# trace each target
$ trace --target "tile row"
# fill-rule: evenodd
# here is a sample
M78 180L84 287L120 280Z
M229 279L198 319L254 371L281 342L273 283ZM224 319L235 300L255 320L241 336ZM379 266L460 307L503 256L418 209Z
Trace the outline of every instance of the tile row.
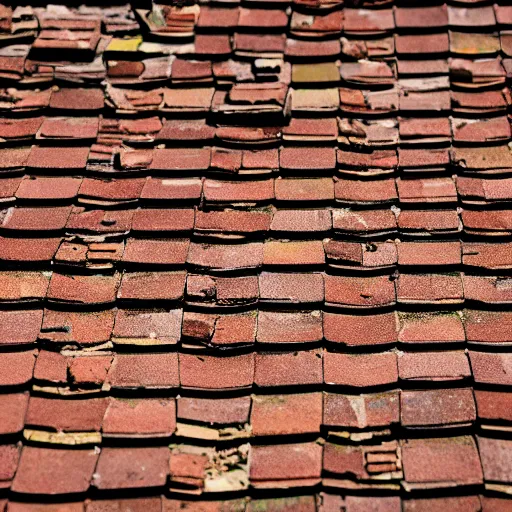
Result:
M197 494L218 493L251 489L282 489L319 486L343 490L372 489L399 492L401 488L407 492L456 486L509 492L512 478L512 441L489 437L456 436L452 437L409 439L354 446L322 441L275 445L251 445L247 443L223 450L213 448L182 445L143 447L99 447L75 449L58 449L34 446L1 445L2 459L6 461L2 485L18 495L62 495L86 493L92 486L100 491L124 490L147 488Z
M437 429L444 431L455 428L469 428L479 425L483 432L510 432L512 421L510 393L500 391L474 390L470 387L414 390L399 390L353 395L330 392L304 392L289 394L248 395L231 398L198 398L190 396L132 398L105 396L73 398L61 398L46 394L30 395L26 392L0 394L2 425L0 435L7 436L22 435L29 442L35 444L52 444L56 446L107 444L118 439L142 439L185 438L190 442L228 443L234 440L277 437L282 442L284 436L326 435L330 439L356 443L387 438L401 428L406 430Z
M169 390L200 391L211 396L223 392L264 388L286 388L295 389L299 386L325 386L332 389L343 389L355 392L396 388L398 384L416 389L442 384L446 386L476 385L485 389L509 388L512 384L512 354L505 352L466 351L462 350L412 351L407 352L392 350L376 353L342 353L318 349L283 352L242 353L235 355L212 355L208 353L180 352L145 352L133 353L83 350L75 351L65 348L61 353L48 350L38 351L34 349L14 352L0 352L1 385L6 389L32 386L33 391L62 396L88 396L111 390L114 394L123 391L136 398L141 391L152 392ZM496 406L502 398L496 397Z
M63 509L70 512L115 512L119 511L142 512L178 512L184 509L190 512L258 512L263 510L269 512L340 512L359 512L363 510L374 510L390 512L420 512L450 510L456 510L462 512L508 512L511 501L505 497L477 495L401 499L397 496L377 496L339 495L322 492L316 495L292 496L277 498L251 498L216 501L186 500L161 496L155 496L140 498L99 499L61 503L58 510ZM31 503L12 500L2 500L0 504L0 512L55 512L55 503Z

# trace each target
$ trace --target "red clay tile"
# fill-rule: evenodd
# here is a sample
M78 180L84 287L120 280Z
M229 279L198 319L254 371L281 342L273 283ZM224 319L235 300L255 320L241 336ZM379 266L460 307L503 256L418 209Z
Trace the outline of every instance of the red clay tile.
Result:
M108 404L107 400L103 398L88 398L87 400L67 399L63 399L32 396L29 403L25 423L27 426L40 427L54 431L71 432L99 432L102 424L104 415Z
M497 243L476 243L466 242L462 244L463 250L463 262L465 266L479 268L497 270L506 270L512 267L511 252L511 245L508 243L495 244Z
M114 311L108 310L100 312L84 312L56 311L45 309L43 320L39 337L41 340L58 343L76 343L80 345L98 344L106 342L110 340L111 335L114 324Z
M214 390L245 388L252 386L254 373L254 355L250 354L235 356L230 356L220 357L207 355L203 356L182 353L179 355L180 367L180 374L181 384L184 388Z
M177 309L168 311L155 309L150 310L118 310L112 335L113 343L131 345L172 345L177 343L180 338L182 319L182 311Z
M232 7L216 7L202 6L196 27L201 28L224 29L236 27L238 23L239 11L238 7L230 8Z
M512 355L504 353L488 353L484 352L470 351L469 354L474 379L476 383L482 384L503 385L508 386L512 384Z
M333 227L335 232L342 235L364 236L390 234L396 232L397 222L395 215L392 210L360 210L338 209L333 211Z
M268 512L316 512L316 504L314 496L298 496L296 497L292 497L260 499L253 499L247 503L247 507L246 512L257 512L261 510Z
M494 11L492 6L466 8L464 7L448 6L448 13L449 25L452 27L477 27L493 26L496 22Z
M275 181L275 196L277 201L290 202L301 201L331 201L334 197L334 188L332 179L328 178L300 179L282 179L280 178Z
M100 355L92 357L75 357L70 359L68 368L69 380L77 386L94 386L99 387L105 382L108 371L111 365L112 357L109 355L103 356Z
M397 382L398 378L397 357L395 353L390 352L371 354L347 354L331 352L324 352L324 380L326 384L342 386L365 387L387 385Z
M29 396L28 393L18 393L14 394L4 394L0 395L0 433L3 435L17 434L23 430L25 422L25 415L27 408Z
M465 329L460 315L456 312L435 312L431 313L425 312L421 313L417 312L400 312L399 317L400 327L398 335L398 341L405 343L463 343L466 339Z
M396 202L397 198L397 192L394 179L367 180L363 181L344 179L335 179L335 197L336 201L345 204L371 205L372 204L388 204Z
M64 205L64 207L40 208L11 208L3 212L3 217L2 228L7 230L24 231L40 231L44 232L59 231L65 227L72 208Z
M72 233L82 233L103 234L107 235L128 233L130 229L134 210L88 210L83 207L73 207L66 226L66 231Z
M58 148L52 147L43 147L33 146L30 156L27 162L27 166L32 169L39 170L59 170L80 171L85 169L89 152L89 147Z
M401 203L448 203L457 201L457 190L454 181L450 178L406 179L397 178L397 183L398 195Z
M121 448L114 448L104 447L101 452L93 478L92 483L96 488L103 490L161 487L165 484L169 471L169 460L170 452L167 447Z
M424 7L398 8L395 11L395 19L397 28L410 28L414 29L423 28L436 28L445 27L448 23L448 11L446 5L440 5L442 6Z
M0 346L19 345L34 343L37 339L40 331L43 314L43 310L5 310L0 312Z
M102 431L104 435L116 437L153 437L170 436L175 431L176 425L176 409L174 399L167 399L159 398L151 399L147 398L141 399L118 399L112 398L109 403L102 426Z
M68 360L64 356L57 352L42 350L38 354L34 372L34 378L38 380L56 383L63 383L67 381Z
M262 272L259 277L259 290L261 302L287 304L314 303L323 302L324 298L324 282L323 275L318 273L308 273L304 274L292 273L274 273Z
M186 239L141 239L129 238L126 242L126 246L123 257L123 262L133 264L162 265L184 265L186 260L190 242Z
M395 287L394 283L389 276L369 277L351 277L335 275L325 275L325 300L327 305L334 306L354 308L365 308L382 307L392 305L396 303Z
M325 312L323 316L324 324L324 336L327 341L338 343L351 347L368 346L395 343L397 340L397 318L395 313L386 313L374 315L351 315Z
M105 180L88 178L84 178L78 193L79 197L79 201L88 203L99 204L118 204L127 203L138 200L146 180L140 178L119 180Z
M166 389L178 387L180 382L178 366L178 355L175 353L145 353L141 354L119 354L115 356L111 367L108 374L108 383L115 388L129 388Z
M280 353L260 353L256 354L254 383L260 387L270 387L302 385L318 385L323 383L322 358L322 350L311 350L309 351L303 351Z
M125 511L136 512L161 512L162 508L162 501L160 497L151 497L149 498L114 499L98 500L89 500L86 505L86 512L121 512Z
M104 105L104 95L102 89L98 88L62 88L52 93L49 105L52 108L62 110L72 110L70 111L85 110L94 111L102 109Z
M156 201L189 201L194 202L199 201L202 189L202 183L200 179L196 178L157 178L149 177L145 183L140 196L141 200Z
M211 424L227 425L232 424L244 424L249 422L249 417L251 405L251 398L248 396L233 398L202 398L180 397L177 402L177 418L181 420Z
M476 411L472 388L462 388L460 389L448 389L413 391L403 390L401 394L401 425L409 428L434 428L453 427L470 424L476 420Z
M270 395L253 396L250 421L253 435L258 436L294 435L319 432L322 421L322 393L310 393L306 394Z
M434 266L445 267L449 265L460 265L462 262L462 251L460 241L432 242L427 243L410 241L397 244L398 258L398 264L404 266L421 266L430 267Z
M460 274L453 275L437 274L409 274L401 273L398 278L397 283L397 299L399 303L408 304L457 304L464 302L464 292L462 279Z
M455 512L478 512L482 510L480 500L478 496L457 496L455 497L438 497L432 498L410 499L403 501L403 512L428 512L437 508L439 510L449 510Z
M160 232L166 233L191 231L194 226L194 211L192 208L186 209L158 209L151 208L147 209L137 209L134 213L132 220L132 231L141 233Z
M0 138L10 141L15 140L34 139L34 138L42 123L45 118L39 117L33 117L35 118L17 119L11 119L5 118L0 121Z
M156 149L153 154L153 158L149 168L153 171L204 171L208 169L210 162L210 150L207 148L173 149Z
M47 504L39 503L35 503L17 502L9 501L9 512L84 512L84 502L56 503Z
M25 446L22 451L16 476L12 485L12 491L28 494L39 494L54 495L85 492L89 487L98 459L98 453L93 449L56 449L40 447Z
M458 214L456 210L425 210L421 211L417 210L402 210L399 215L398 220L398 228L405 233L416 233L422 237L429 233L442 234L457 233L461 228Z
M273 216L271 224L271 231L286 233L308 233L325 232L330 230L332 226L331 213L329 210L282 210L276 210Z
M510 485L512 474L512 466L511 462L512 450L512 442L509 440L495 439L478 436L478 445L485 479L486 483L490 482Z
M360 9L344 8L344 23L343 27L346 32L366 33L371 34L391 30L396 26L393 18L393 11L390 9L385 9L377 11L369 9Z
M298 343L317 342L323 339L322 324L322 311L277 312L265 311L260 311L258 319L258 326L257 341L260 343Z
M275 241L267 240L263 247L263 264L266 266L287 266L291 265L296 266L317 266L325 264L325 255L323 245L321 241ZM1 238L0 240L0 249L1 247Z
M271 221L271 213L264 211L245 211L237 210L209 211L197 210L195 220L195 233L222 237L253 235L268 232Z
M47 297L49 301L57 303L76 304L106 304L115 302L117 290L119 286L121 278L119 274L111 276L99 276L67 275L54 273L51 279Z
M5 444L0 447L0 460L1 464L0 477L0 488L9 488L15 475L19 461L19 455L20 447L13 444Z
M402 35L397 34L395 37L396 54L407 55L412 55L416 56L423 53L432 54L443 54L449 52L449 41L447 33L442 33L438 34L432 34L410 35L406 34Z
M402 443L402 452L406 489L417 489L451 487L459 485L477 485L482 483L483 477L477 448L472 437L468 436L450 438L416 439L410 439Z
M23 385L29 382L32 378L37 355L37 351L25 351L21 352L4 352L0 353L0 386L16 386Z
M215 129L213 126L207 125L204 120L186 120L181 119L177 120L165 120L163 127L155 139L159 142L166 141L192 143L200 142L205 144L213 138L215 134Z
M44 177L33 176L29 177L25 177L21 182L19 187L16 192L16 199L24 201L70 201L76 198L80 186L82 182L82 178L66 177Z
M187 263L194 267L216 271L230 271L234 270L258 268L262 265L263 259L263 243L249 243L232 245L210 244L204 244L192 243L187 258Z
M232 306L256 303L259 297L258 280L258 276L247 276L220 278L215 278L199 275L189 274L187 280L187 295L190 302L207 303L205 304Z
M68 140L87 139L96 139L98 132L98 118L89 117L77 118L55 117L53 118L45 118L37 135L38 139Z
M512 419L512 395L507 392L479 390L474 391L479 420L485 423L509 423Z
M0 302L4 302L8 303L15 302L37 302L45 298L49 283L50 275L46 273L26 271L28 272L0 272L0 279L3 284L3 288L0 292Z
M252 483L260 482L285 480L299 482L304 479L320 479L322 460L322 448L319 444L313 443L303 443L301 444L275 445L269 446L252 446L250 456L250 478Z
M390 241L373 243L347 242L332 240L328 240L323 242L329 265L336 268L341 268L362 270L393 269L396 267L397 259L397 253L394 241Z
M462 351L442 351L438 352L419 352L399 353L398 358L398 367L399 375L401 380L424 381L448 381L465 379L471 376L471 371L467 355Z
M506 278L466 275L463 277L465 295L466 299L478 302L496 304L507 304L512 302L512 295L510 289L510 280Z
M177 301L183 298L186 278L186 272L150 272L144 273L138 272L124 273L122 279L120 287L117 294L117 298L126 301Z
M334 148L297 148L286 147L280 150L280 168L286 171L307 171L334 170L336 166L336 158Z
M271 201L274 197L274 185L273 180L251 181L252 182L242 181L224 181L205 179L203 192L205 201L213 203L244 204L262 204Z

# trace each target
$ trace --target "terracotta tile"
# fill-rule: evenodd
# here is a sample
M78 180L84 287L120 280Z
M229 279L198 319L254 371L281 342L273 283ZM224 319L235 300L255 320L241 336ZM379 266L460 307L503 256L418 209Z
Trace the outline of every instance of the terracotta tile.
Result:
M204 183L204 197L207 202L216 203L220 203L237 204L237 203L254 205L259 204L264 204L270 201L274 198L274 187L273 180L254 181L248 182L244 181L234 182L222 181L206 179Z
M432 54L443 54L449 52L449 41L447 33L441 33L439 34L432 34L410 35L406 34L402 35L395 35L395 44L397 54L408 55L414 55L414 56L425 53Z
M147 398L141 399L119 399L111 398L106 411L102 426L102 431L104 435L116 437L153 437L170 436L175 431L176 425L176 409L174 399L167 399L159 398L151 399Z
M482 507L482 512L507 512L506 508L508 508L510 504L508 498L500 498L494 497L480 496Z
M152 309L150 310L118 310L116 315L115 324L112 334L112 339L115 344L122 345L137 345L141 346L150 345L175 345L181 337L182 313L181 309L162 310L158 309Z
M396 300L395 289L394 283L389 276L369 277L351 277L335 275L325 275L325 300L327 305L333 306L355 308L369 308L389 306L395 304Z
M145 183L139 198L151 201L155 201L159 200L166 201L170 200L177 201L189 201L194 202L199 201L202 189L202 183L200 179L196 178L157 178L149 177Z
M392 210L360 210L338 209L333 211L333 227L335 232L341 235L349 235L362 236L390 234L396 232L397 222L395 215Z
M120 283L120 275L104 276L67 275L54 273L51 279L47 297L50 302L73 304L107 304L115 302L116 293Z
M335 268L364 270L388 269L391 271L396 267L397 261L397 253L394 241L378 242L374 243L346 242L334 240L324 240L324 247L329 265Z
M473 423L476 418L476 410L472 388L462 388L460 389L449 389L414 391L403 390L401 394L401 425L407 428L433 428L454 427Z
M0 164L0 169L5 170L17 170L25 168L27 164L31 152L31 148L9 148L0 150L1 161Z
M27 167L37 170L61 170L78 171L85 170L90 149L86 147L60 148L50 147L42 147L34 146L30 152L30 156L27 162Z
M307 171L334 170L336 166L336 158L334 148L312 148L286 147L281 149L280 154L280 167L286 171Z
M318 479L321 473L322 459L322 447L315 443L303 443L299 444L278 445L266 446L252 446L250 457L250 482L282 480L300 481L302 479Z
M43 314L43 310L5 310L0 312L0 333L1 339L0 346L19 345L34 343L37 339L40 331Z
M398 326L396 313L386 313L374 315L353 315L325 312L323 318L324 337L328 341L345 345L350 347L369 346L396 343Z
M329 393L324 393L323 424L328 427L335 428L344 428L359 429L383 427L387 427L400 422L400 398L398 390L374 394L348 395L343 394Z
M80 345L98 344L106 342L110 340L111 335L114 324L114 311L109 310L100 312L82 312L60 311L45 309L39 339L46 341L58 343L76 343Z
M450 163L450 155L447 149L416 149L400 148L398 153L399 159L399 164L400 168L408 170L415 169L426 169L430 168L435 169L445 169Z
M28 393L17 393L13 394L4 394L0 395L0 433L3 435L17 434L23 430L25 421L25 415L27 408L29 396Z
M462 262L462 252L461 243L457 241L452 242L448 241L444 242L403 242L397 244L398 258L398 264L405 266L421 266L430 267L434 266L445 267L451 265L460 265Z
M495 117L497 118L472 120L452 118L452 125L454 140L459 142L486 143L510 139L511 135L510 123L506 117Z
M507 386L512 384L512 358L510 354L502 353L488 353L484 352L470 351L469 356L474 379L476 383L483 384L503 385Z
M16 476L12 485L13 491L28 494L42 494L53 495L85 492L89 487L98 458L98 453L93 449L56 449L39 447L25 446L22 451Z
M456 210L435 210L431 211L427 210L402 210L398 217L398 228L405 233L416 233L423 236L425 234L431 232L438 234L451 233L455 233L461 230L459 215Z
M474 392L479 420L484 423L509 423L512 419L512 395L506 391L502 392L498 391L474 390Z
M308 233L325 232L330 230L332 226L331 213L329 210L281 210L275 211L271 224L271 231L286 233L294 233L299 232Z
M308 41L297 39L288 38L286 43L285 54L291 60L295 59L299 60L303 58L324 59L331 58L335 58L339 55L341 48L340 42L335 40L319 41ZM309 64L309 66L314 66L314 64ZM292 75L294 81L296 80Z
M117 298L126 301L177 301L183 298L186 278L186 272L150 272L146 273L136 272L123 274L121 284L117 294Z
M87 110L94 111L102 109L104 105L104 95L102 89L98 88L63 88L52 92L49 107L55 109L76 111L79 110Z
M32 378L37 355L36 351L26 351L22 352L4 352L0 353L0 386L16 386L23 385L29 382Z
M477 512L482 510L480 500L478 496L458 496L454 497L442 497L415 499L403 500L403 512L427 512L436 508L440 510L450 510L454 512Z
M406 8L397 8L395 11L395 19L397 28L410 28L414 29L421 28L432 28L445 27L448 23L448 11L446 5L440 5L442 6Z
M465 379L471 376L471 371L467 355L462 351L444 351L440 352L418 352L400 353L398 356L398 367L399 375L401 380L423 381L448 381Z
M264 302L288 304L313 303L323 302L324 298L324 284L323 275L318 273L309 273L305 274L291 273L274 273L262 272L259 277L260 301Z
M317 178L313 179L277 179L275 182L275 196L277 201L289 202L316 201L331 201L334 197L334 188L332 179L328 178Z
M264 510L270 512L316 512L315 496L299 496L297 497L293 497L261 499L252 499L247 505L246 512L257 512L260 510Z
M489 26L495 25L496 21L493 8L491 6L467 8L452 6L448 6L448 13L449 25L452 27L466 27Z
M10 119L6 118L1 120L0 125L0 138L7 140L15 140L34 139L37 132L45 118L39 117L33 117L35 118L17 119Z
M5 444L0 447L0 460L2 464L0 474L0 487L8 489L11 485L12 481L16 473L19 460L19 455L20 447L13 444ZM7 503L1 504L5 511Z
M393 17L393 11L390 9L384 9L377 12L370 9L356 9L346 8L344 11L344 29L346 32L369 33L378 33L394 29L395 25Z
M457 190L454 181L450 178L411 179L407 180L399 178L397 180L398 197L401 203L452 203L457 201Z
M303 265L308 266L323 265L325 262L325 255L323 245L321 241L272 241L267 240L263 247L263 264L266 266L286 266L291 265L296 266ZM0 249L1 247L1 238L0 240Z
M49 504L35 503L17 502L9 501L9 512L67 512L65 511L74 512L84 512L84 502L56 503Z
M56 117L45 118L38 132L37 137L39 139L66 140L91 139L96 139L98 132L98 118L90 117L76 118Z
M319 142L336 141L338 133L338 128L336 120L332 118L304 118L292 117L289 124L283 128L283 140L310 142ZM293 158L293 147L292 152L288 155Z
M465 296L467 300L485 303L498 304L509 304L512 300L512 296L509 287L509 279L507 278L492 277L465 275L464 278L464 284Z
M301 351L281 353L257 353L255 357L255 370L254 383L260 387L270 387L304 385L317 385L322 384L323 380L322 359L322 350L310 350L308 351Z
M209 125L203 120L186 120L180 119L178 120L165 120L162 128L156 138L156 142L165 142L169 141L174 142L196 143L200 141L204 144L212 140L215 134L215 127Z
M125 388L170 389L178 387L180 383L178 365L178 357L176 353L146 353L142 354L119 354L115 356L111 367L108 374L108 383L115 388Z
M257 343L297 343L318 342L323 338L322 325L322 311L279 312L260 311L258 319Z
M259 268L263 262L263 243L252 243L224 245L218 244L204 244L192 243L188 254L187 263L192 266L202 269L209 269L215 271L231 271L235 270Z
M402 443L402 453L406 487L410 489L416 489L450 487L456 485L477 485L482 483L483 477L476 445L472 437L468 436L450 438L424 439L410 439Z
M197 210L195 220L195 231L199 234L209 235L222 237L237 236L256 235L268 232L270 228L271 218L271 213L264 211L245 211L237 210L209 211Z
M489 438L478 436L478 443L485 481L506 484L510 484L512 473L512 466L510 459L512 452L512 442L509 440L505 440Z
M409 304L456 304L464 302L464 292L462 279L460 274L449 275L445 274L409 274L401 273L398 278L397 283L397 297L398 303Z
M105 180L89 178L84 178L78 193L80 202L84 202L88 203L93 202L93 204L126 203L138 200L146 180L140 178L117 180Z
M194 226L194 218L195 216L193 208L173 209L162 209L151 208L147 209L137 209L134 213L131 227L133 232L149 233L154 232L162 232L166 233L191 231Z
M421 313L417 312L399 312L399 319L400 327L398 335L398 341L405 343L464 343L466 339L465 331L461 316L456 312L435 312L431 313L425 312Z
M86 512L121 512L125 511L136 512L161 512L162 505L162 501L160 497L152 497L148 498L115 499L99 500L89 500L87 503L87 507Z
M68 177L47 177L31 176L24 178L21 182L19 187L16 192L16 199L24 201L70 201L76 198L79 188L82 182L82 178Z
M336 201L345 204L369 205L376 204L391 204L397 202L397 192L394 179L367 180L363 181L348 179L335 179L335 197Z
M238 23L239 27L249 28L268 29L266 30L285 28L288 23L288 16L284 11L276 9L258 9L240 8L240 15Z
M103 398L88 398L87 400L67 399L50 398L39 396L31 396L25 420L27 426L37 427L59 432L99 432L102 424L104 415L108 404L107 400Z
M232 7L212 7L206 6L201 8L199 18L196 26L203 28L212 28L216 29L220 28L224 29L236 27L238 23L239 11L238 7L230 8Z
M469 171L473 170L490 171L497 171L510 168L512 164L512 156L507 150L507 146L494 146L491 151L485 147L454 147L452 150L452 163L456 168L460 167Z
M177 400L177 416L178 420L204 423L209 424L227 425L234 424L244 424L249 422L249 418L251 405L251 398L248 396L233 398L203 398L181 397Z
M269 395L254 396L252 401L251 418L252 433L256 436L294 435L319 432L322 421L322 393L310 393L308 394Z
M258 280L258 276L247 276L219 278L214 278L207 276L193 274L189 274L187 280L187 292L188 302L206 303L210 305L229 306L255 304L259 297Z
M222 357L212 356L198 356L191 354L180 353L179 357L181 386L185 388L198 389L215 390L245 388L252 386L254 371L254 354L249 354Z
M246 502L242 499L234 499L218 501L197 501L197 502L186 500L182 501L180 500L163 498L162 505L163 507L162 512L179 512L185 508L190 512L245 512L246 510ZM208 507L206 511L205 511L204 506Z
M41 350L38 355L33 375L36 380L57 383L65 383L67 380L68 361L66 357L57 352Z
M10 208L1 213L5 214L3 217L2 228L7 230L24 231L32 232L35 231L48 232L61 230L65 227L72 208L64 205L64 207L40 208Z
M50 273L26 271L27 272L14 272L5 271L0 273L0 279L3 284L3 288L0 292L0 302L10 303L23 302L38 302L44 299L49 285Z
M149 168L153 171L206 171L210 163L210 150L207 148L174 149L156 149L153 154L153 158Z
M463 252L463 262L465 266L470 267L498 270L505 270L511 267L512 263L510 256L510 244L506 243L497 244L495 243L476 243L466 242L462 244Z
M375 508L376 511L381 512L400 512L401 508L401 502L399 497L393 496L383 497L381 496L377 497L355 496L347 496L345 500L347 508L347 512L358 512L359 510L363 510L367 507Z
M93 478L92 484L97 488L102 490L161 487L165 484L169 470L169 459L170 453L168 447L121 448L106 448L102 449Z
M141 239L129 238L126 242L126 246L123 257L123 262L133 264L162 265L176 265L174 266L184 265L187 257L190 242L186 239Z
M346 354L331 352L325 352L324 357L324 380L326 384L342 386L365 387L387 385L397 382L398 378L397 358L395 353L390 352L371 354Z

